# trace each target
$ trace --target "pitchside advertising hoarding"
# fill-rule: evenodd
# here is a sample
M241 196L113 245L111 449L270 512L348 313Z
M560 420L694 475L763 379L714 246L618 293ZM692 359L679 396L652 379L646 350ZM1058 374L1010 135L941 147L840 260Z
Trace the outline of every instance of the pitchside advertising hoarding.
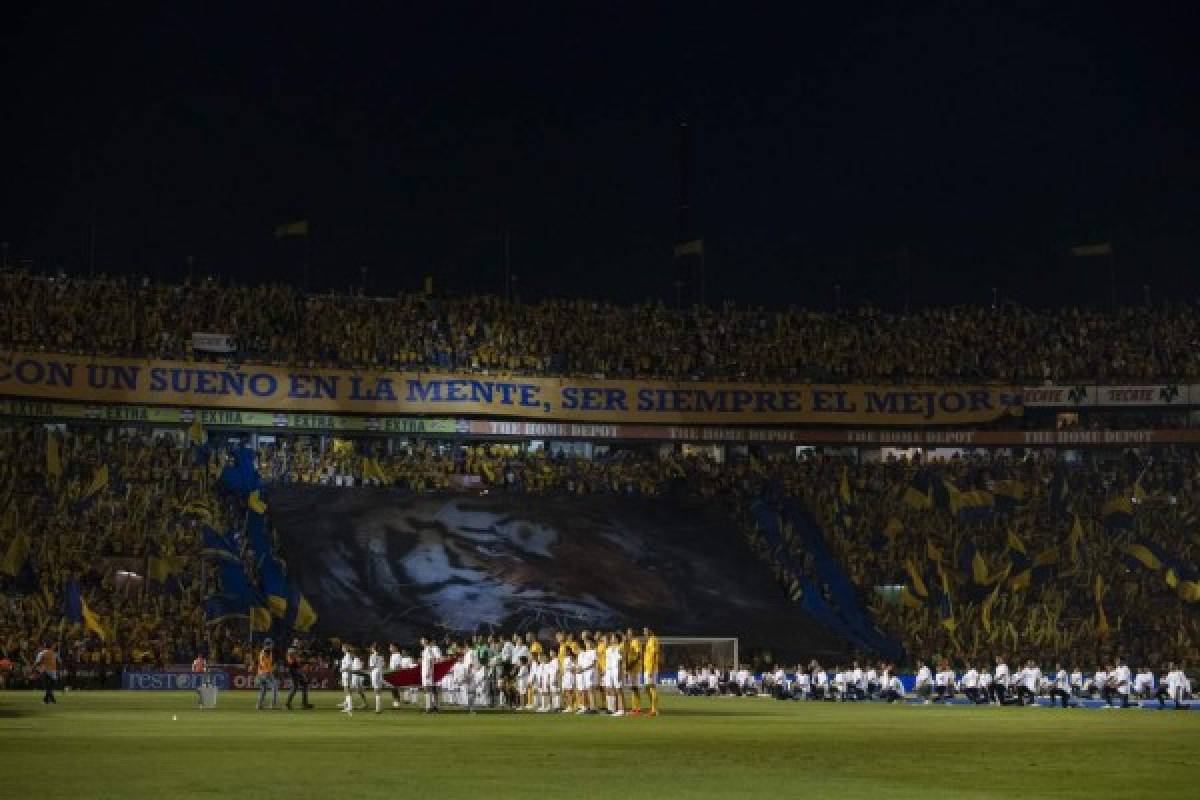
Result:
M253 670L237 665L212 667L207 673L196 673L185 667L155 671L135 671L129 670L122 672L122 689L140 691L166 691L195 690L206 680L221 689L255 689L255 676ZM337 688L341 676L331 670L315 670L307 673L310 689L322 689ZM291 681L284 675L278 675L281 689L291 689Z

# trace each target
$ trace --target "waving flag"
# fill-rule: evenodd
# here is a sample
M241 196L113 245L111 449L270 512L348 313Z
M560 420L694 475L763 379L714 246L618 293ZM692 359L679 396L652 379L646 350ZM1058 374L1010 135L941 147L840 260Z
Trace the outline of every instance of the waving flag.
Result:
M417 666L391 671L383 675L384 681L395 688L421 687L421 666ZM433 678L435 682L439 681L449 673L458 659L451 657L435 662Z
M1123 493L1109 499L1101 508L1100 515L1106 527L1112 530L1128 530L1133 528L1133 505L1130 497Z
M57 479L61 477L63 470L61 451L61 444L57 435L51 433L46 436L46 472L48 476Z
M112 638L112 630L107 620L103 617L92 610L88 605L86 601L81 598L80 602L81 606L81 614L86 629L97 634L102 641L107 642Z
M30 539L24 531L19 531L10 542L6 550L4 558L0 565L0 571L15 578L22 572L29 558L30 550Z
M83 624L84 620L82 595L78 581L73 579L68 582L64 596L61 612L63 617L73 624Z

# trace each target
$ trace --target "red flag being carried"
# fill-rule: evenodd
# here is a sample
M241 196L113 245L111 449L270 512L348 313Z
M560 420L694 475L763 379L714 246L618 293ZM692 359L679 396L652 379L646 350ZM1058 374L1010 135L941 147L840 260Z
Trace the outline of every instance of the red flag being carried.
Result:
M416 666L396 670L384 674L384 682L395 688L419 687L422 685L421 678L421 666ZM458 659L453 657L440 660L434 664L434 683L439 682L444 676L448 674Z

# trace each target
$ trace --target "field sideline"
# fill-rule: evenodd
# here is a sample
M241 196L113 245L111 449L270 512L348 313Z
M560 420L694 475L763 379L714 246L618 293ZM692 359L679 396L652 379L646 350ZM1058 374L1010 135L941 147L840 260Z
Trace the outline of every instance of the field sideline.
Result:
M655 720L484 712L471 717L454 709L429 717L409 709L347 716L332 710L340 694L315 692L315 712L256 712L251 692L225 692L216 711L195 710L191 693L88 692L61 694L59 706L44 707L37 692L0 692L0 768L8 797L188 797L393 798L414 792L435 798L552 798L787 797L887 798L1194 797L1200 792L1200 713L951 707L891 707L879 704L785 703L756 698L664 698L664 715Z

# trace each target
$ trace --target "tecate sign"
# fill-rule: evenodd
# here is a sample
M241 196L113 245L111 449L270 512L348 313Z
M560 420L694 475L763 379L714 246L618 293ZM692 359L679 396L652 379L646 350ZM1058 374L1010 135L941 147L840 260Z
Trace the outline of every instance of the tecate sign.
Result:
M229 689L229 678L226 673L214 671L206 674L186 672L134 672L124 671L122 675L122 688L129 690L194 690L200 686L206 677L220 689Z

